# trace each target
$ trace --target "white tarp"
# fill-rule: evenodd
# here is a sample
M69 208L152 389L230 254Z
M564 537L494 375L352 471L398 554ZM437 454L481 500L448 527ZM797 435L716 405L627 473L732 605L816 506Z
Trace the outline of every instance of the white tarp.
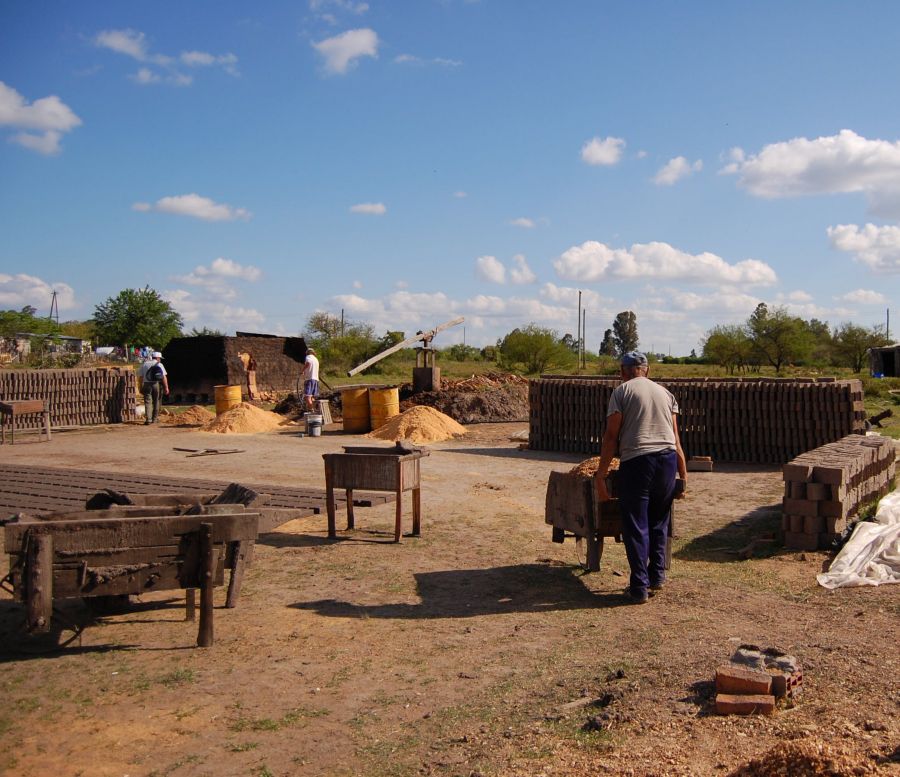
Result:
M900 489L882 498L878 506L874 522L863 521L858 523L851 537L834 559L828 572L817 574L818 584L830 589L848 586L879 585L889 583L900 583Z

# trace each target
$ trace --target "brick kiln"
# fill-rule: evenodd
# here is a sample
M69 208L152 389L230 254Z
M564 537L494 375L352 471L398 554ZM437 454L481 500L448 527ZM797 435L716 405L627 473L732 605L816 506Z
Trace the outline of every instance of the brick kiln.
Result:
M244 398L247 397L248 370L246 366L251 358L256 367L256 386L259 392L295 391L307 348L303 337L286 337L238 332L235 337L219 336L205 336L174 338L163 350L164 363L169 374L170 401L209 403L214 396L214 387L218 385L241 385Z

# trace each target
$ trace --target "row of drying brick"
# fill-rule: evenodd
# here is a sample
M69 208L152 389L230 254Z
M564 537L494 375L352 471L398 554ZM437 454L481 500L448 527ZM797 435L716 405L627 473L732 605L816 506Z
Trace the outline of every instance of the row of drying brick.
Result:
M814 550L828 547L842 535L861 507L883 496L891 490L895 472L895 445L892 439L873 436L851 435L835 442L804 453L783 466L785 489L783 504L782 526L786 546L793 549Z
M132 368L112 368L113 369L26 370L12 369L0 371L0 400L7 401L31 399L45 400L49 412L51 425L56 427L114 423L135 419L136 376ZM22 427L37 426L41 421L40 417L23 416L19 422Z

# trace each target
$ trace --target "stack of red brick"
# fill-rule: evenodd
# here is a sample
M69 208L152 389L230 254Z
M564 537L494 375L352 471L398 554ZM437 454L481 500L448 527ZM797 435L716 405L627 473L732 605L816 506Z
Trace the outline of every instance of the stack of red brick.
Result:
M737 650L731 662L717 668L715 676L716 696L715 703L717 714L772 714L778 702L793 698L802 681L802 671L795 658L774 649L761 650L755 646L745 644Z
M861 506L888 493L895 473L895 448L893 440L875 436L851 435L800 455L783 466L784 487L782 527L786 546L793 549L813 550L826 548L843 533Z

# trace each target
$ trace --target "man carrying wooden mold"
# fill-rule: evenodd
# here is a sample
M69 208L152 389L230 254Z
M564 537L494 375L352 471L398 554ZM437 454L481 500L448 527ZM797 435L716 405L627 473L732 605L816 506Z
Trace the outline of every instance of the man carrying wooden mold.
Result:
M606 483L610 462L617 452L620 460L616 483L622 523L622 535L631 571L629 593L632 603L643 604L665 584L665 556L671 505L676 495L676 474L686 481L686 465L677 427L678 405L672 393L648 379L649 365L644 353L633 351L622 356L620 371L623 382L613 391L607 408L606 429L602 440L600 461L595 478L596 497L602 502L610 499Z

